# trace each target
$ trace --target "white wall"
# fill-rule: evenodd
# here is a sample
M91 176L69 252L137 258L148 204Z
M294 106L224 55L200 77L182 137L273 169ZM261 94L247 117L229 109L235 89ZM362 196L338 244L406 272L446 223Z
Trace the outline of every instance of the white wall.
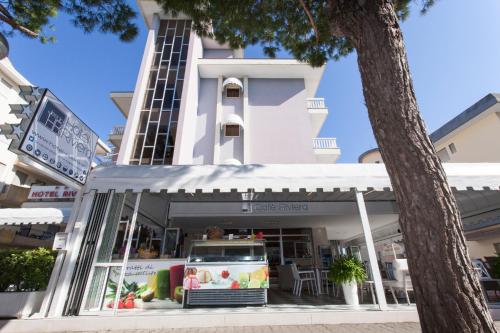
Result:
M311 135L312 131L310 118L306 108L306 91L303 79L255 79L249 78L249 101L250 125L248 129L250 133L250 163L260 164L265 163L315 163L315 157L313 152Z
M221 132L220 147L220 162L222 163L229 159L235 159L243 163L243 134L241 131L239 137L225 137L223 131ZM226 98L224 92L217 92L222 94L222 122L224 123L227 117L232 114L238 115L242 119L244 118L243 113L243 94L241 93L239 98Z
M217 97L217 79L201 79L200 81L198 101L198 109L196 121L196 132L193 153L193 164L213 164L214 148L214 142L215 120Z

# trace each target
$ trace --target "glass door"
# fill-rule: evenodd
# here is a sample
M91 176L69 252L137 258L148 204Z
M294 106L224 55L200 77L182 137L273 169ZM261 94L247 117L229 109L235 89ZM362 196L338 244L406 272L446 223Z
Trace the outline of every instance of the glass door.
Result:
M102 311L111 311L115 313L124 306L123 298L126 297L126 289L123 284L124 277L134 236L138 209L141 197L141 193L126 192L128 193L113 193L112 201L100 234L97 245L97 253L94 258L93 265L83 298L80 314L85 314L85 312Z

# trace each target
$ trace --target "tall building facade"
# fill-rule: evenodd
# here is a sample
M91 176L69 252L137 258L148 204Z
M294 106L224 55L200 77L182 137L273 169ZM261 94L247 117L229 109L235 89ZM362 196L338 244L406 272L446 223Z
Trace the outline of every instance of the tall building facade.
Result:
M248 59L243 57L243 50L233 50L210 39L197 36L191 29L191 20L182 18L172 19L148 12L145 2L141 2L147 23L150 28L135 89L131 92L112 93L111 97L127 118L126 127L116 127L110 135L110 140L117 148L117 164L136 165L187 165L285 163L334 163L341 153L334 138L317 138L328 113L324 99L315 96L324 68L313 68L306 64L288 59Z

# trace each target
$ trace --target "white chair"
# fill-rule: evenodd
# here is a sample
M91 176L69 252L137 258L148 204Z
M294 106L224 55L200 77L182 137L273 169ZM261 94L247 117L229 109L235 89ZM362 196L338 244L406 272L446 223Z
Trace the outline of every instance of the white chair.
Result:
M291 266L294 279L293 294L297 296L301 296L303 284L305 282L310 293L317 296L317 292L318 288L317 285L317 281L313 270L299 271L295 263L291 265Z
M331 284L332 290L332 294L334 294L334 286L333 282L329 280L328 276L329 272L329 270L320 270L320 274L321 288L323 292L323 289L328 296L329 294L329 290Z
M412 283L410 277L408 268L407 259L395 259L392 264L392 266L394 278L393 280L383 280L383 285L390 290L394 300L396 304L399 304L396 296L394 291L400 291L404 292L407 303L409 306L410 302L408 291L413 291Z

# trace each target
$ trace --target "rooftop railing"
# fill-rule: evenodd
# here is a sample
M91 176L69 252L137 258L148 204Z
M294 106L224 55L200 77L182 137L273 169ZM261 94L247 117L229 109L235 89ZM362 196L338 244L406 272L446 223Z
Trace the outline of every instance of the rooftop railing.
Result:
M313 149L337 149L338 147L337 148L336 138L313 138Z
M307 101L307 108L310 109L321 109L326 108L324 98L308 98Z

